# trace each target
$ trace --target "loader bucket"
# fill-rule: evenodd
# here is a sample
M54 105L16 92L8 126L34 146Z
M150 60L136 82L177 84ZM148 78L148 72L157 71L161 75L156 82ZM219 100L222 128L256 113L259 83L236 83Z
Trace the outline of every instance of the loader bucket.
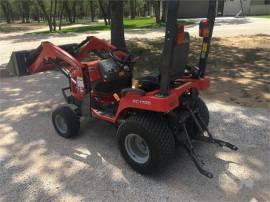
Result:
M19 76L26 75L28 73L27 69L28 67L27 60L29 56L30 52L31 51L15 51L17 52L12 52L12 54L9 62L6 68L11 75L15 75Z
M21 76L29 74L29 68L34 61L38 58L39 54L39 53L38 49L31 49L33 50L22 51L18 51L12 52L10 60L6 67L6 70L12 75L17 76ZM74 56L74 52L73 51L77 44L73 43L75 44L67 44L59 46L61 48L70 54Z

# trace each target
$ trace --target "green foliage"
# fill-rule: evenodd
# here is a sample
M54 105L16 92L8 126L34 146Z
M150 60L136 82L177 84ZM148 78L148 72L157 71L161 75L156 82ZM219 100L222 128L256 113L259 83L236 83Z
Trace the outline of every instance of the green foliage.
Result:
M259 18L263 18L270 19L270 15L265 15L263 16L251 16L254 17Z
M142 28L154 28L162 26L158 24L156 24L155 19L156 18L144 17L146 18L141 18L131 19L133 20L129 19L124 19L124 22L125 28L139 29Z
M139 18L132 20L127 18L125 19L124 20L124 25L125 29L133 29L152 28L156 28L161 26L163 25L156 24L154 18ZM92 25L86 26L74 27L68 28L64 28L60 31L63 33L75 32L76 33L87 32L94 31L109 30L111 26L107 26L103 24L105 23L97 23ZM40 33L47 33L45 32L37 32Z
M164 27L165 25L164 23L158 24L156 24L155 18L151 17L147 17L145 18L141 18L131 19L125 18L124 21L124 25L125 29L134 29L153 28ZM57 33L78 33L96 31L109 30L111 26L107 26L103 24L105 23L96 23L88 26L71 27L69 28L64 28L60 31L55 32ZM186 25L190 24L194 24L194 21L190 20L178 20L178 22ZM48 31L44 31L46 32L35 32L36 34L43 33L48 33Z

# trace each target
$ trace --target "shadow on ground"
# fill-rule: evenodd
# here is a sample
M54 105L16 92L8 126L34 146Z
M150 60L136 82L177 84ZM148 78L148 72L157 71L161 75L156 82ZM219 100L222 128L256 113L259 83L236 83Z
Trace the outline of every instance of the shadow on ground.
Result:
M18 43L28 41L30 42L35 41L42 41L48 39L52 37L57 38L69 37L73 37L77 35L76 33L58 34L59 33L47 34L38 34L26 33L28 34L17 35L19 34L9 35L3 35L0 37L0 41L11 40L12 40L12 43ZM95 32L91 34L94 34L98 32Z
M239 99L242 95L244 100L254 100L252 106L258 106L260 102L253 95L260 96L264 103L264 93L268 93L269 75L269 48L260 48L264 43L268 43L270 36L257 36L244 39L235 37L233 41L226 41L219 39L214 40L208 72L210 76L214 78L210 93L205 95L210 101L211 121L210 128L217 137L230 141L239 146L240 150L235 152L205 144L198 144L196 148L206 163L206 167L215 174L215 178L210 180L199 174L187 154L181 147L177 149L177 155L172 163L165 170L150 176L141 176L130 169L119 154L115 136L116 128L108 124L96 120L88 122L84 120L80 135L70 141L57 136L50 121L52 110L63 102L60 88L67 85L63 76L58 72L49 72L17 78L1 78L0 101L0 187L0 201L50 201L54 200L87 201L99 200L116 201L139 200L146 201L188 201L192 200L199 201L270 201L269 190L270 185L269 172L270 167L269 156L269 109L259 109L228 106L215 103L218 101L235 103L231 98ZM138 39L136 43L130 41L129 45L135 54L142 56L136 67L136 75L147 74L160 65L158 58L162 45L163 40L144 40ZM190 62L196 64L200 48L199 39L192 39ZM244 105L242 101L239 105Z
M13 34L4 35L0 36L0 41L11 40L13 44L14 43L18 43L27 41L31 42L36 41L41 41L46 40L53 37L54 38L67 38L77 36L83 34L81 33L75 33L70 32L66 33L43 33L37 34L33 33L29 33L18 35L17 33L13 35ZM160 33L164 33L164 29L162 28L158 28L156 29L136 29L136 35L142 35L160 32ZM88 35L87 34L91 36L92 35L99 34L102 30L100 31L89 31L82 33L86 35ZM131 29L129 29L124 32L132 34L135 31ZM107 30L108 32L109 34L109 30Z
M270 64L270 35L257 35L255 36L248 36L220 38L214 38L209 58L209 62L207 70L207 75L211 76L211 88L204 94L207 98L212 100L244 106L268 107L270 99L269 88L270 74L269 70ZM161 59L160 55L163 47L163 39L151 40L139 39L129 42L130 49L137 55L141 57L135 68L135 75L139 76L143 74L148 74L157 70L161 63ZM189 64L197 65L198 63L201 47L201 41L197 38L191 38L189 61Z
M239 18L235 18L229 19L223 18L221 19L217 18L215 24L215 26L232 25L236 25L247 24L252 23L252 21L250 19L242 17Z
M35 29L41 26L40 24L36 23L18 23L10 24L4 23L0 23L0 33L9 33L16 32L16 33L18 32L29 31L33 29Z
M41 201L64 200L77 201L82 200L89 201L96 200L119 201L136 200L140 199L150 201L170 200L175 201L183 200L210 201L248 201L252 200L265 201L270 201L269 192L269 134L267 134L267 128L269 124L269 115L264 109L255 109L251 111L247 108L226 106L213 103L209 105L211 113L211 130L219 137L233 142L240 147L239 152L233 152L210 145L199 144L195 147L205 161L208 168L215 174L215 178L211 180L199 174L184 150L180 147L177 151L177 155L171 165L164 170L151 176L142 176L137 174L128 167L121 157L118 150L115 135L117 129L106 123L96 120L83 122L80 135L76 138L69 140L64 139L56 135L50 121L51 111L63 101L59 88L66 85L64 77L56 72L47 72L25 77L1 79L1 96L0 129L1 133L0 146L0 182L1 186L0 195L1 201L14 201L19 199L23 201Z

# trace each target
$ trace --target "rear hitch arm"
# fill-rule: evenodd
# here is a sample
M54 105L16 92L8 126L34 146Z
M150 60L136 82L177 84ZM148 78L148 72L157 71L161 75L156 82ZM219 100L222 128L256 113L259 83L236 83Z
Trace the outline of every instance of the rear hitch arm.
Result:
M182 113L184 115L181 117L176 117L178 116L174 113L170 113L170 114L173 118L177 120L181 127L183 136L176 132L178 129L175 131L176 137L181 143L183 139L183 142L184 146L199 172L203 175L209 178L213 178L213 174L205 169L204 167L205 163L199 158L194 149L193 144L193 140L216 144L221 147L227 147L230 149L235 151L238 150L238 147L228 142L214 138L207 126L202 119L199 114L197 110L192 110L187 106L186 106ZM200 134L195 136L191 138L191 137L187 130L186 125L186 119L189 118L190 116L193 120L196 126L198 127ZM204 131L206 131L208 135L204 135Z
M191 140L187 131L185 124L183 124L183 127L186 141L185 142L185 148L187 149L188 153L190 156L196 167L201 174L209 178L213 178L213 174L210 172L204 169L203 166L206 164L202 161L204 160L199 159L197 155L194 150L194 148L192 144Z
M200 116L199 113L196 113L196 116L195 113L189 108L187 108L196 125L200 131L201 135L196 137L195 140L203 141L204 142L213 143L218 145L221 147L226 147L234 151L237 151L238 149L238 147L228 142L214 138L213 136L204 122ZM208 136L204 136L204 130L207 132Z

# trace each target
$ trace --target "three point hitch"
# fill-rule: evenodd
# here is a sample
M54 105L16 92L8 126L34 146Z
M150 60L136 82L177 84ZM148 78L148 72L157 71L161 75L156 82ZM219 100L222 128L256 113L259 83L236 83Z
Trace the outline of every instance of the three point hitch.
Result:
M209 143L213 143L221 147L226 147L234 151L238 151L238 147L228 142L214 138L207 126L204 122L200 115L196 110L192 111L189 107L186 107L187 113L192 119L199 130L199 134L194 137L191 137L187 130L185 122L182 121L184 120L180 120L179 122L182 126L183 131L184 135L184 145L188 152L192 160L200 173L205 176L209 178L213 178L213 174L205 169L204 170L204 165L205 165L204 161L199 158L194 149L193 144L194 141L200 141Z

